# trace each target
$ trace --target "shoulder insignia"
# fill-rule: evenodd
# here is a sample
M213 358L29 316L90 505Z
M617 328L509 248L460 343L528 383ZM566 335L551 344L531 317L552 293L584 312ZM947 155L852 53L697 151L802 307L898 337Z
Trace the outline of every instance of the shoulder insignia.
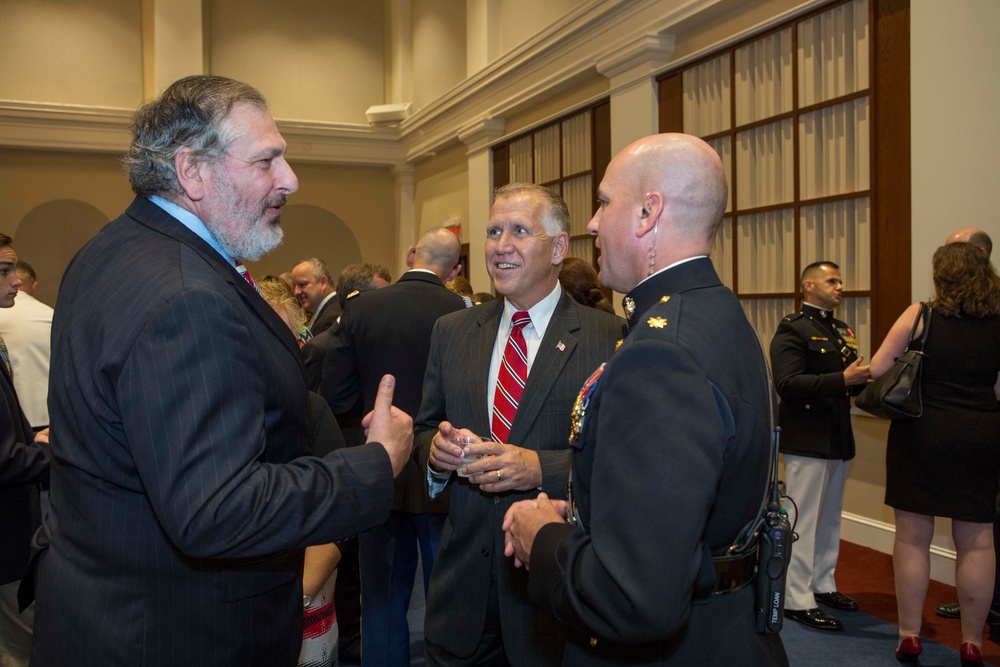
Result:
M631 297L626 296L623 300L623 309L625 313L628 320L631 320L634 315L635 311L636 305L634 301Z
M658 317L652 317L647 320L647 324L652 328L663 329L668 323L666 318Z
M659 302L661 304L667 303L670 299L672 297L668 296L662 296Z
M357 296L361 293L360 290L354 290L347 295L346 299L349 300Z
M623 343L624 339L620 339L616 342L615 347L616 352L619 348L620 348Z

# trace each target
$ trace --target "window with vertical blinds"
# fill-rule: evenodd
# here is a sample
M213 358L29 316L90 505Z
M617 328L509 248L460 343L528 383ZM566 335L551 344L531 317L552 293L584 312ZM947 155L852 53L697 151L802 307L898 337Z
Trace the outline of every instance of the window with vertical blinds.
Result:
M873 95L874 49L872 0L852 0L835 3L661 77L662 130L681 131L703 137L719 154L729 177L730 197L724 221L711 257L723 281L735 292L763 341L770 340L782 315L796 310L801 300L798 278L803 267L819 259L839 263L845 283L845 297L838 316L853 326L866 359L877 345L872 324L872 303L880 293L873 281L873 160Z
M571 221L571 237L569 255L580 258L596 266L594 240L587 232L586 227L595 210L596 189L610 159L610 137L609 104L604 101L593 106L575 112L512 138L493 147L494 189L513 182L526 182L544 185L563 197L569 209Z

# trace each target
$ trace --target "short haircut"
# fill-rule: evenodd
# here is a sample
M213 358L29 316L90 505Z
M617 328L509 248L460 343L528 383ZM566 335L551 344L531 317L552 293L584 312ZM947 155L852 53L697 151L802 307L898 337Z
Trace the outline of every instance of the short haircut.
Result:
M528 183L513 183L500 187L495 191L493 201L508 198L527 193L532 193L542 198L545 203L545 210L542 221L542 226L547 235L552 237L556 236L561 232L570 233L570 214L566 203L563 198L548 188L540 185Z
M388 271L383 267L369 263L355 263L345 267L338 276L336 286L337 299L342 311L346 306L348 298L355 292L362 292L376 288L375 278L376 274L391 283L391 276L388 276Z
M821 267L826 266L835 269L839 271L840 269L839 265L831 261L824 260L811 263L804 268L801 274L800 285L804 285L805 281L815 275Z
M9 247L13 244L13 239L9 236L0 232L0 248Z
M334 280L329 267L326 262L318 258L309 258L300 261L296 264L306 263L310 267L310 271L315 279L318 279L324 275L327 279L331 286L333 286Z
M29 278L31 282L37 281L37 277L35 271L31 265L23 261L18 261L15 267L15 273L23 274Z
M183 78L170 85L160 97L142 106L134 115L130 126L132 141L122 161L133 190L137 195L147 197L153 195L181 192L175 171L174 158L183 147L190 147L195 160L212 163L222 159L235 137L225 121L236 104L247 103L266 111L268 105L262 94L250 85L224 77L208 75L196 75Z
M387 283L392 284L392 277L391 273L388 268L380 264L376 264L374 267L374 275L382 279Z

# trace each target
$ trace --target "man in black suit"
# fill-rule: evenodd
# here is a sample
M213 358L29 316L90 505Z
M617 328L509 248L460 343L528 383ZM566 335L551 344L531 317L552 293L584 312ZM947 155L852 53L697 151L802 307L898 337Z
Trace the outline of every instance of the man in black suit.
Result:
M868 365L862 365L855 335L846 323L833 317L833 310L842 302L843 282L838 265L826 260L808 265L801 274L802 309L782 319L769 347L775 386L780 398L779 419L787 495L796 502L789 510L799 538L793 547L786 580L785 616L819 630L840 630L843 626L837 617L818 608L817 601L840 610L858 610L857 602L836 590L835 569L839 552L841 519L844 491L855 447L850 415L850 395L859 393L871 377Z
M369 445L311 457L307 391L297 341L271 307L260 297L238 259L257 259L281 242L280 210L298 183L285 158L286 146L259 92L245 84L218 76L191 76L176 82L136 113L132 124L133 140L125 161L136 200L77 254L64 275L53 326L51 401L53 440L51 483L50 544L38 561L36 627L32 664L41 667L61 665L295 665L301 643L303 550L308 545L329 543L383 522L391 507L392 481L410 455L412 419L390 406L393 378L385 378L369 427Z
M486 264L496 290L503 298L443 317L435 325L416 430L420 457L432 497L450 487L450 507L432 575L426 610L425 637L428 665L551 665L560 662L565 631L550 615L531 606L526 597L527 577L503 557L502 517L509 504L533 495L539 487L559 497L565 494L570 455L567 446L570 407L580 385L595 367L610 356L622 332L621 318L577 304L559 285L558 274L569 245L569 213L561 197L540 186L514 183L497 191L487 227ZM499 379L515 361L506 354L519 329L524 347L517 355L528 369L512 421L504 403L512 387ZM468 445L466 455L486 457L472 464L462 458L463 448L452 441L461 435L495 441ZM530 322L525 324L518 312L527 312ZM467 477L455 475L459 467Z
M733 293L721 284L708 256L728 201L725 172L717 153L702 140L681 133L650 136L629 145L610 162L598 192L599 207L588 227L600 248L601 284L627 294L624 302L630 330L617 353L585 384L574 409L572 503L552 502L547 493L515 505L505 516L507 554L530 566L529 592L532 600L571 628L563 665L787 665L779 636L756 633L753 578L754 550L748 543L757 522L769 475L770 448L767 367L755 333ZM564 520L570 507L573 524Z
M360 294L346 308L332 340L332 348L324 359L321 392L336 415L350 411L360 398L365 413L375 396L380 376L390 372L396 379L394 405L414 418L420 406L432 328L439 317L466 308L463 298L443 286L458 273L461 247L458 238L447 228L435 228L424 234L408 252L406 262L409 269L394 285ZM396 481L393 510L386 524L359 535L362 597L362 661L364 665L409 667L410 663L407 612L420 548L426 592L447 509L447 496L428 501L425 492L425 484L415 459L411 461Z
M338 300L330 270L326 262L317 258L308 258L296 264L290 272L294 294L305 311L312 314L308 326L313 336L319 335L335 324L342 311L342 305Z
M33 608L26 609L22 614L18 612L17 593L19 582L29 561L31 540L40 520L38 485L48 481L50 460L47 429L35 435L20 406L12 378L6 346L0 337L0 391L3 399L0 403L0 664L28 665L31 647ZM15 270L17 259L10 236L0 233L0 308L11 308L22 282Z

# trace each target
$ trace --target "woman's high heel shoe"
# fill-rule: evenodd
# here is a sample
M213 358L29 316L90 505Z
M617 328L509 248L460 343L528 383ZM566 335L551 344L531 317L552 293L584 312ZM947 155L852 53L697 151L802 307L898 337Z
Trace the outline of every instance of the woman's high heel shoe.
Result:
M922 645L918 636L909 636L904 638L895 652L895 656L898 661L903 662L916 663L918 657L922 652Z
M983 667L984 665L980 649L970 642L966 642L961 645L960 650L961 667Z

